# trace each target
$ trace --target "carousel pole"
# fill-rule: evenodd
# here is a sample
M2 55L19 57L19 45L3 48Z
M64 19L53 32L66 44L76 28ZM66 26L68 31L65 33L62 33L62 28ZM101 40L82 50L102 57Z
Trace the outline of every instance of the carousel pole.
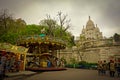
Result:
M59 60L60 58L60 48L59 50Z
M27 48L23 54L24 54L24 63L23 70L25 70L26 64L26 54L28 50Z
M26 53L24 53L24 64L23 69L25 72L26 62Z

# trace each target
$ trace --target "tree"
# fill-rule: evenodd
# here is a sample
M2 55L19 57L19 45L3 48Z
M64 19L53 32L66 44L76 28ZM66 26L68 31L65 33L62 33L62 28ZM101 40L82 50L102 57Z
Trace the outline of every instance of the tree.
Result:
M24 30L25 26L26 28L26 22L20 18L18 19L14 19L7 9L6 9L0 12L0 42L7 42L15 44L17 40L20 35L21 31Z
M68 30L70 27L70 20L71 19L67 20L67 15L63 14L60 10L60 12L58 12L58 16L60 27L61 30L65 31L64 32ZM62 31L60 33L61 37L62 35ZM66 27L65 25L66 23ZM63 29L64 26L64 30Z
M85 55L84 53L87 47L85 40L86 42L86 38L84 36L80 36L80 40L76 43L77 51L77 52L79 56L81 61L84 61L83 58Z
M8 42L14 44L16 44L17 39L21 38L21 37L30 35L34 35L38 34L37 35L41 34L41 30L43 30L43 28L46 34L51 36L54 37L64 40L65 43L66 41L68 46L72 46L74 42L73 43L74 39L73 35L69 32L66 30L69 28L64 25L66 23L65 19L66 21L66 18L62 19L62 15L60 21L61 21L61 25L58 24L57 20L54 19L49 16L51 15L47 15L47 18L43 20L40 21L40 25L36 25L34 24L30 25L26 25L26 22L20 18L19 19L15 19L9 14L8 10L3 10L0 15L0 42ZM62 37L61 35L62 32Z
M77 62L75 58L70 58L70 62L73 64L76 64Z
M119 42L120 40L120 35L116 33L115 33L113 37L114 37L114 41L117 42Z
M17 24L20 24L23 28L26 24L26 22L20 18L19 18L15 20Z
M62 14L62 12L58 12L57 19L58 17L58 22L56 18L56 21L54 17L54 19L50 17L52 16L48 15L47 14L47 18L40 21L40 25L42 26L46 26L45 29L46 34L52 36L53 37L57 37L67 42L69 46L70 47L76 44L74 42L74 37L71 33L67 31L70 27L70 22L69 24L70 20L67 20L67 15Z
M68 33L66 37L65 35L63 34L68 32L66 31L71 27L70 22L71 20L66 18L69 16L67 14L63 14L60 10L57 15L58 19L58 22L60 26L60 37L64 37L66 39L64 40L68 40L65 42L68 42L69 47L71 47L75 45L74 38L74 36L70 33Z
M30 25L25 25L27 26L23 29L25 30L22 30L19 34L19 35L24 36L34 35L38 35L41 34L41 30L43 27L43 26L32 24Z
M56 27L57 23L56 20L52 19L50 15L47 15L47 18L41 21L40 20L40 25L47 26L49 27L45 29L47 30L46 34L51 36L54 37L54 31Z
M9 30L9 24L13 21L12 18L12 17L9 13L7 9L6 9L0 12L0 36L5 33Z
M50 15L47 15L47 18L41 21L40 20L40 25L48 26L48 33L53 36L54 36L53 32L56 27L61 27L59 28L60 30L60 35L61 37L63 33L67 31L70 27L70 20L71 19L67 20L67 15L63 14L62 12L58 12L57 16L58 20L58 22L57 24L57 20L53 19L52 19Z

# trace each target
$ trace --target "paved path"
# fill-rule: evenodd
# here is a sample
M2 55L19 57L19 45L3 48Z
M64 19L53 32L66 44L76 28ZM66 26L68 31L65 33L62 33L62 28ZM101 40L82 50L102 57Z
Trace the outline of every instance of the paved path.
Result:
M54 71L39 73L34 75L28 76L21 76L14 78L7 78L4 80L120 80L120 77L115 76L114 78L109 77L109 75L108 74L103 76L100 76L98 75L96 70L91 70L77 69L68 69L64 71Z

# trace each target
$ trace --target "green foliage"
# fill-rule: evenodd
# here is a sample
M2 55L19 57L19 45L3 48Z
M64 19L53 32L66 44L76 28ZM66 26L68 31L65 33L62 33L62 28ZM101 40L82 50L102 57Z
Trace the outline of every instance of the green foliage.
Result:
M87 69L97 69L97 63L89 63L85 61L81 61L77 63L66 64L66 67L70 68L74 68Z
M81 61L77 64L84 65L88 63L85 61Z
M20 19L19 20L17 19L13 19L12 17L7 10L3 10L5 11L1 12L0 17L0 42L6 42L10 43L15 44L18 38L20 31L24 30L24 28L26 25L24 20Z
M70 58L71 65L72 64L76 64L77 62L78 61L74 58Z
M0 15L0 42L7 42L9 43L16 44L17 40L22 37L25 36L33 35L37 35L41 34L41 30L44 29L45 29L45 34L49 36L49 35L53 37L56 37L63 40L67 45L68 46L70 47L74 45L74 39L71 33L66 31L65 30L63 25L62 27L64 28L61 28L60 24L59 26L57 22L57 21L50 18L46 19L41 21L40 25L33 24L29 25L26 25L26 22L20 18L18 19L13 19L10 15L9 13L4 11L3 14ZM61 33L62 31L62 35L61 37Z
M31 35L40 34L41 32L40 33L41 27L38 25L32 24L34 25L27 25L25 29L21 32L21 34L26 35Z
M106 46L113 46L113 39L106 39Z
M61 59L64 63L65 64L68 62L66 60L63 56Z
M70 28L70 23L69 25L70 20L67 20L67 15L65 15L61 12L58 12L57 16L57 20L54 19L56 18L52 19L50 15L47 15L47 18L40 21L40 25L45 26L46 26L46 35L49 35L50 36L59 38L63 40L67 43L67 47L71 47L75 45L74 40L74 36L69 32L66 31Z
M69 68L73 68L74 66L74 64L65 64L65 67Z
M116 33L115 33L113 37L114 37L114 41L117 42L119 42L120 40L120 35Z
M13 44L15 44L18 38L18 34L16 33L9 32L1 36L1 38L0 42L5 42Z
M55 25L54 29L53 27L51 34L52 32L53 37L57 37L57 38L61 39L67 43L67 47L72 47L74 44L74 38L70 32L66 31L64 31L64 28L60 29L62 28L58 25ZM51 32L49 30L49 26L46 26L44 27L46 31L45 31L47 35L48 35L52 36L48 33ZM62 35L61 37L61 33L62 31ZM41 24L41 26L42 26L42 25ZM43 26L44 26L44 25L43 24Z

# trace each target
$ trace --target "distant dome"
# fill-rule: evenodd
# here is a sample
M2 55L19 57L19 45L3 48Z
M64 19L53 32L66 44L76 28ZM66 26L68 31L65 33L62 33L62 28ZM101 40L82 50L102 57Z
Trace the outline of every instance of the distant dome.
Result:
M102 31L101 33L98 26L97 25L97 23L95 27L94 22L90 19L90 15L89 18L86 24L86 25L85 29L83 25L82 33L80 34L80 38L82 36L86 38L84 39L90 40L94 40L103 39L102 35Z
M90 15L89 18L89 19L86 25L86 28L91 29L89 28L94 28L94 22L90 19Z
M92 20L88 20L87 25L94 25L93 21Z

